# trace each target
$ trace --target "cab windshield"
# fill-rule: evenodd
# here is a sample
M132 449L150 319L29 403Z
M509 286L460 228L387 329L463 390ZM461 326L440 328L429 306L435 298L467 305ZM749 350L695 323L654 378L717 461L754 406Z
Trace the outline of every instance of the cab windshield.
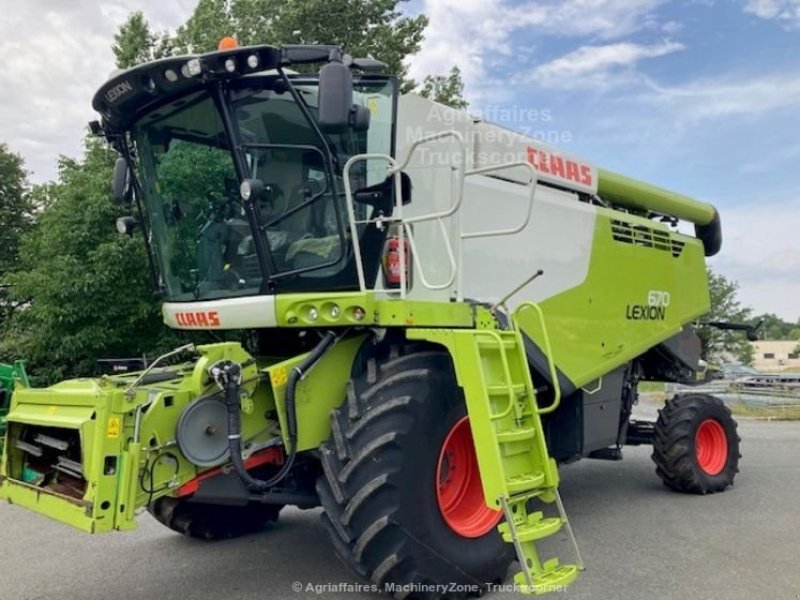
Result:
M170 301L206 300L263 293L268 280L272 291L351 289L357 284L351 256L352 245L343 194L341 165L352 155L364 152L392 154L393 82L385 79L357 83L354 100L371 109L371 126L367 132L349 131L321 139L311 121L316 113L316 80L298 78L295 83L296 97L279 77L250 77L237 82L224 94L233 133L226 129L217 99L206 91L168 103L141 119L132 132L138 152L141 186L149 222L149 236L159 268L162 287ZM265 189L253 211L248 213L240 197L239 184L244 178L261 180ZM376 165L363 164L351 175L354 189L379 182L386 173ZM258 252L259 240L268 252ZM305 111L296 102L298 95L305 106Z

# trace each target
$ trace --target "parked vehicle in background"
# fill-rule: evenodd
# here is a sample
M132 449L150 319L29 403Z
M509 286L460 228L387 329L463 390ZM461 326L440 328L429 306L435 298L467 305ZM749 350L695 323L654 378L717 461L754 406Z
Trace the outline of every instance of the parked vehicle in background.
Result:
M744 377L761 375L760 372L751 366L739 363L722 364L722 378L726 380L735 380Z

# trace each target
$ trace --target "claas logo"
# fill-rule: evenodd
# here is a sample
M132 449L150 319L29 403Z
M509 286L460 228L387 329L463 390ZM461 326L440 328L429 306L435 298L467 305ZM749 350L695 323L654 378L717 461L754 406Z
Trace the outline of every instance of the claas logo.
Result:
M186 327L216 327L220 326L220 320L218 312L214 311L201 311L195 312L176 312L175 317L178 325Z

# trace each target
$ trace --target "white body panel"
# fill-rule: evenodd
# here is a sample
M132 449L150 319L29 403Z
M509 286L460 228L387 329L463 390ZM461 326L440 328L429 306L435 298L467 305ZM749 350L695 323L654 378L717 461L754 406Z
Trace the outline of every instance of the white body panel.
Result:
M531 221L523 231L515 235L465 240L462 246L464 297L495 303L541 268L545 273L518 293L519 298L538 302L582 284L588 273L596 219L595 207L577 200L575 195L539 185L536 191ZM527 199L526 188L519 185L486 177L478 177L466 186L463 214L464 232L506 228L523 219ZM517 304L513 296L508 304L512 308Z
M277 326L275 307L275 297L271 295L234 298L198 302L164 303L162 309L164 323L171 328L190 330L225 330L273 327Z
M463 298L495 302L539 269L546 273L522 292L526 299L542 300L581 284L587 277L597 210L590 204L578 201L578 194L537 185L531 220L522 232L512 235L459 241L459 234L513 228L524 222L527 210L530 170L519 167L492 176L476 175L465 178L462 209L452 217L444 220L454 253L462 243ZM419 147L406 170L413 182L413 200L403 211L406 218L446 210L454 199L454 165L462 164L466 170L512 162L530 162L537 170L537 179L588 194L596 193L597 169L586 162L552 149L533 139L488 123L476 122L467 114L414 95L400 97L398 107L397 160L404 162L410 144L424 136L451 130L457 131L464 139L464 153L462 157L457 143L448 138ZM433 284L448 280L451 269L439 225L435 221L414 224L414 237L426 279ZM445 301L458 295L456 283L443 290L426 289L415 265L409 298Z

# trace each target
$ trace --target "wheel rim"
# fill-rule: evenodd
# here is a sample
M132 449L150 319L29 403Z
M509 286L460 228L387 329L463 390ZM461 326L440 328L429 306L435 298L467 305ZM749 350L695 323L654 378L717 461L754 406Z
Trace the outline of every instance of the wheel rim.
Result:
M728 449L728 442L723 426L715 419L705 419L698 427L695 438L696 459L699 467L708 475L717 475L722 471L727 461Z
M447 435L439 455L436 478L438 506L445 521L454 532L465 538L478 538L492 530L499 522L502 516L501 511L489 508L485 504L475 449L468 417L464 417L456 423Z

